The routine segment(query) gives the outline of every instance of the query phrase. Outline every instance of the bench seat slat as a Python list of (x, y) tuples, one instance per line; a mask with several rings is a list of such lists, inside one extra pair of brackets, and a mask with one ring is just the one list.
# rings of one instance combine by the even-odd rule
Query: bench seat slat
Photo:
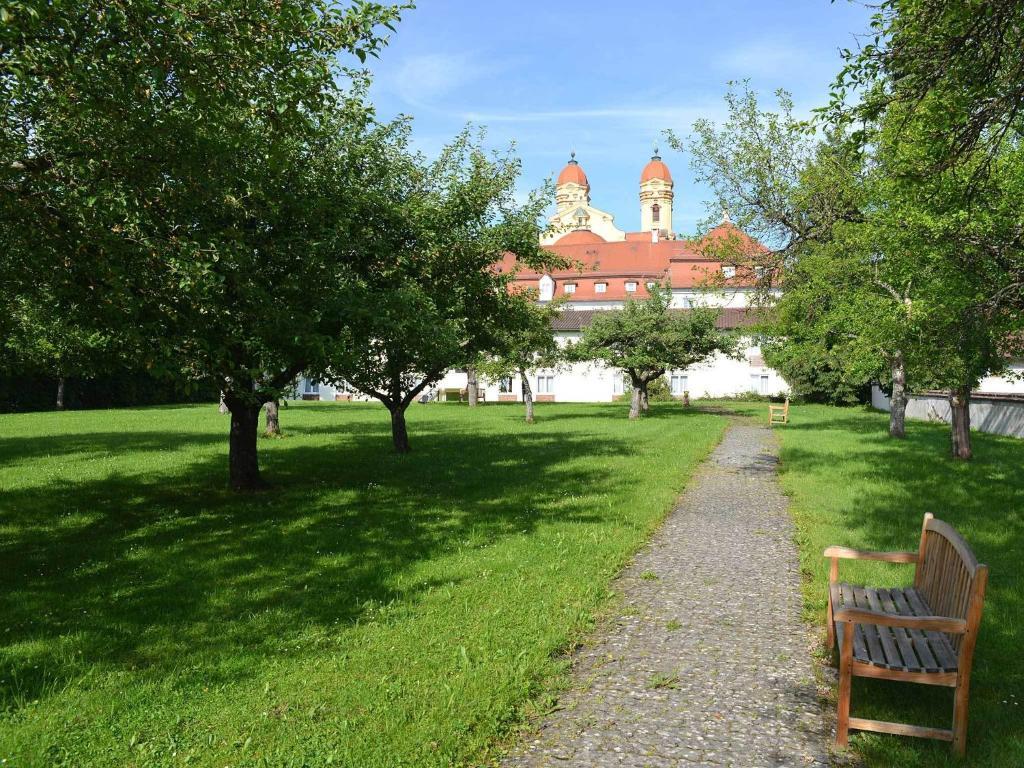
[[(905, 670), (893, 635), (892, 628), (885, 626), (876, 626), (887, 667), (896, 670)], [(884, 610), (875, 589), (866, 590), (871, 610), (880, 611)]]
[[(856, 661), (891, 670), (909, 672), (957, 672), (957, 655), (945, 633), (857, 623), (854, 629), (853, 656)], [(926, 616), (933, 615), (923, 597), (914, 589), (873, 589), (837, 582), (830, 587), (834, 609), (854, 607), (905, 616)], [(842, 644), (842, 632), (836, 637)]]
[[(929, 646), (928, 641), (923, 632), (917, 629), (907, 630), (916, 653), (921, 663), (922, 671), (937, 672), (941, 670)], [(911, 608), (904, 594), (904, 589), (892, 589), (891, 592), (899, 614), (905, 616), (912, 616), (917, 615)]]
[[(947, 672), (956, 671), (958, 664), (956, 651), (951, 642), (949, 636), (944, 633), (935, 631), (925, 631), (924, 634), (940, 669)], [(911, 588), (904, 590), (905, 597), (916, 615), (922, 616), (933, 615), (932, 611), (923, 597), (916, 589)]]

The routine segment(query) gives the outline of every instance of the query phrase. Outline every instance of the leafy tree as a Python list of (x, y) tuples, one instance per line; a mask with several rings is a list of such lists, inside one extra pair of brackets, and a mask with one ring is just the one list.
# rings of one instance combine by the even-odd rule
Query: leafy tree
[(534, 401), (527, 371), (539, 368), (556, 368), (563, 360), (564, 356), (554, 336), (552, 323), (562, 309), (561, 303), (557, 301), (537, 304), (532, 300), (536, 297), (530, 291), (521, 297), (527, 300), (513, 305), (514, 310), (500, 330), (499, 351), (483, 355), (477, 367), (488, 379), (495, 380), (519, 376), (521, 383), (527, 423), (534, 423)]
[(370, 127), (370, 112), (360, 99), (360, 75), (340, 68), (339, 53), (366, 59), (385, 43), (378, 25), (392, 25), (400, 9), (360, 0), (342, 8), (330, 0), (285, 0), (267, 5), (205, 0), (177, 8), (155, 0), (104, 0), (67, 4), (30, 1), (6, 5), (0, 40), (0, 100), (5, 128), (0, 136), (0, 227), (16, 271), (33, 261), (38, 266), (17, 276), (22, 287), (38, 276), (59, 307), (89, 307), (85, 328), (103, 329), (156, 372), (179, 373), (220, 386), (231, 414), (229, 472), (233, 488), (250, 489), (261, 486), (256, 447), (258, 413), (340, 332), (349, 310), (343, 288), (364, 253), (374, 219), (372, 189), (381, 179), (372, 169), (388, 131)]
[(703, 307), (680, 311), (670, 309), (671, 292), (668, 286), (651, 286), (649, 297), (641, 301), (628, 300), (622, 310), (596, 313), (592, 323), (584, 329), (579, 341), (567, 349), (570, 359), (599, 361), (628, 375), (633, 388), (629, 418), (636, 419), (647, 409), (648, 389), (651, 382), (664, 376), (668, 370), (682, 370), (709, 359), (717, 353), (735, 355), (737, 350), (737, 340), (733, 334), (719, 330), (716, 325), (718, 310)]
[(856, 50), (843, 50), (845, 64), (834, 81), (829, 105), (819, 111), (833, 124), (855, 127), (854, 139), (866, 144), (872, 141), (868, 127), (878, 123), (889, 111), (901, 112), (901, 120), (920, 123), (925, 132), (911, 140), (929, 147), (930, 170), (945, 169), (966, 160), (995, 157), (1008, 139), (1012, 143), (1020, 134), (1020, 120), (1024, 106), (1024, 6), (1017, 0), (883, 0), (875, 6), (867, 42)]
[[(900, 249), (886, 249), (868, 219), (872, 189), (871, 169), (861, 155), (850, 151), (841, 134), (816, 135), (808, 124), (793, 117), (791, 98), (783, 91), (777, 92), (779, 112), (762, 110), (754, 93), (746, 85), (739, 93), (731, 87), (726, 96), (729, 117), (722, 126), (699, 120), (689, 147), (698, 176), (730, 207), (743, 231), (751, 231), (775, 246), (758, 261), (765, 273), (775, 279), (762, 281), (759, 301), (774, 309), (763, 329), (771, 338), (765, 345), (766, 360), (780, 371), (795, 392), (806, 397), (839, 403), (859, 400), (871, 379), (887, 380), (893, 391), (889, 433), (898, 438), (905, 434), (906, 381), (915, 331), (909, 319), (913, 267)], [(741, 265), (751, 264), (751, 254), (720, 241), (717, 257)]]
[(101, 332), (88, 329), (79, 324), (74, 311), (67, 313), (61, 311), (38, 290), (31, 290), (12, 297), (11, 325), (6, 338), (6, 348), (3, 352), (9, 367), (22, 373), (35, 372), (57, 378), (56, 409), (65, 408), (66, 380), (70, 377), (88, 377), (114, 364), (117, 358), (109, 337)]
[(388, 161), (394, 193), (389, 203), (390, 223), (376, 232), (381, 255), (376, 268), (358, 282), (352, 301), (358, 308), (334, 348), (322, 377), (346, 382), (381, 401), (391, 413), (393, 445), (399, 454), (410, 451), (405, 415), (407, 408), (423, 390), (440, 379), (448, 369), (475, 364), (482, 353), (501, 350), (505, 328), (520, 312), (524, 297), (507, 289), (514, 275), (495, 266), (508, 254), (536, 268), (552, 258), (539, 248), (538, 218), (545, 201), (535, 193), (526, 204), (517, 203), (515, 185), (521, 167), (513, 155), (493, 156), (483, 151), (468, 130), (457, 137), (432, 164), (398, 146)]

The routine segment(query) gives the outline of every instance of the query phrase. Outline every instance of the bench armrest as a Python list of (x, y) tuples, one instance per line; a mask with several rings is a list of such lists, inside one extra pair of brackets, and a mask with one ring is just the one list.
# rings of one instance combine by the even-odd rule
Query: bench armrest
[(824, 550), (823, 556), (827, 558), (838, 559), (836, 558), (882, 561), (894, 563), (916, 563), (918, 559), (918, 552), (896, 551), (891, 552), (859, 550), (840, 546), (830, 546)]
[(851, 559), (880, 561), (894, 563), (917, 563), (919, 553), (906, 551), (883, 552), (858, 550), (840, 546), (831, 546), (824, 549), (823, 556), (831, 559), (829, 578), (830, 583), (836, 582), (838, 578), (838, 559)]
[(842, 608), (835, 611), (833, 617), (835, 622), (845, 622), (880, 625), (927, 631), (935, 631), (962, 634), (967, 632), (967, 622), (961, 619), (937, 616), (906, 616), (859, 608)]

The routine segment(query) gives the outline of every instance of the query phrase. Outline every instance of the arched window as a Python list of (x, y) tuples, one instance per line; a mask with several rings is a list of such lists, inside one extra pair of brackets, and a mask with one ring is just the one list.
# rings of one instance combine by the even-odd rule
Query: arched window
[(660, 204), (653, 204), (651, 209), (652, 213), (652, 220), (655, 224), (660, 222)]

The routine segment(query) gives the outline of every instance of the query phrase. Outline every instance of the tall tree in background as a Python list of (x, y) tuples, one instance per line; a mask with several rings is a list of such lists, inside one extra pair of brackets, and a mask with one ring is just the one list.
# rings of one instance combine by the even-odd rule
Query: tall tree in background
[(98, 331), (92, 330), (78, 323), (78, 307), (61, 308), (37, 287), (11, 297), (12, 323), (0, 352), (8, 361), (8, 366), (25, 373), (32, 372), (54, 377), (57, 381), (54, 405), (58, 410), (66, 408), (66, 380), (71, 377), (87, 377), (112, 365), (117, 359), (110, 337)]
[(737, 352), (737, 341), (734, 335), (715, 327), (719, 312), (711, 308), (695, 308), (688, 310), (672, 310), (670, 288), (651, 285), (649, 297), (641, 301), (628, 300), (622, 310), (597, 313), (591, 325), (585, 328), (579, 341), (567, 348), (566, 355), (574, 361), (593, 360), (622, 371), (629, 376), (633, 388), (629, 419), (637, 419), (646, 408), (648, 388), (651, 382), (663, 376), (670, 370), (683, 370), (709, 359), (718, 353), (733, 355)]
[(525, 422), (534, 423), (534, 400), (528, 374), (532, 369), (557, 367), (565, 357), (554, 336), (552, 323), (561, 311), (560, 302), (535, 303), (535, 295), (532, 291), (521, 295), (525, 301), (513, 306), (508, 319), (499, 330), (501, 337), (497, 351), (483, 355), (478, 365), (479, 371), (491, 380), (520, 378), (525, 410)]
[(261, 487), (256, 448), (258, 414), (263, 403), (272, 399), (338, 334), (350, 309), (341, 290), (366, 251), (361, 240), (373, 236), (370, 188), (379, 180), (372, 168), (388, 131), (371, 129), (370, 112), (359, 97), (359, 74), (340, 69), (339, 54), (365, 59), (385, 43), (378, 28), (394, 24), (400, 9), (361, 0), (343, 7), (329, 0), (285, 0), (271, 4), (240, 4), (226, 0), (204, 0), (179, 8), (154, 0), (89, 1), (71, 4), (29, 2), (7, 5), (0, 33), (0, 101), (4, 109), (0, 149), (0, 224), (16, 270), (34, 260), (57, 310), (73, 304), (91, 310), (83, 325), (115, 335), (119, 346), (151, 367), (218, 383), (231, 414), (229, 472), (234, 489)]
[(1014, 0), (970, 0), (954, 3), (937, 0), (883, 0), (871, 21), (872, 38), (858, 50), (845, 52), (846, 65), (836, 78), (830, 105), (821, 112), (833, 124), (849, 129), (852, 143), (878, 155), (887, 181), (888, 223), (897, 228), (894, 234), (918, 248), (929, 270), (938, 275), (926, 297), (935, 332), (934, 382), (949, 389), (952, 412), (952, 451), (956, 458), (970, 458), (969, 391), (987, 371), (998, 372), (1024, 326), (1024, 232), (1019, 202), (1024, 183), (1021, 140), (1024, 135), (1024, 5)]
[(501, 270), (498, 264), (510, 256), (536, 269), (552, 257), (540, 249), (538, 221), (546, 200), (536, 193), (524, 204), (517, 203), (515, 186), (521, 167), (514, 155), (494, 156), (481, 149), (478, 141), (467, 131), (458, 136), (432, 164), (401, 146), (395, 147), (388, 161), (393, 194), (388, 207), (390, 224), (377, 230), (375, 246), (382, 255), (354, 289), (353, 304), (359, 307), (349, 326), (341, 334), (321, 378), (345, 381), (383, 403), (391, 414), (393, 446), (398, 453), (411, 451), (404, 414), (418, 395), (441, 378), (448, 369), (474, 365), (482, 353), (499, 351), (505, 340), (503, 329), (518, 316), (524, 297), (507, 289), (515, 272)]

